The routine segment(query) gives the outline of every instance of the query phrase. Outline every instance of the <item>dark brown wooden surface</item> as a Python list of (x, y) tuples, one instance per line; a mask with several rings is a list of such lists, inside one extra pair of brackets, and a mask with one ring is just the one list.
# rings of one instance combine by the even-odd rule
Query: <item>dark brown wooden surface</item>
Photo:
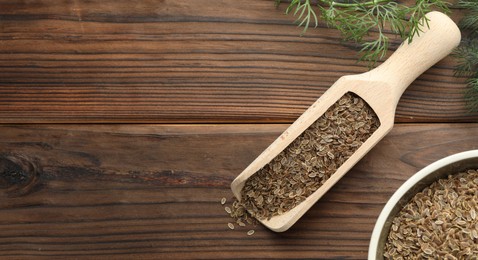
[[(375, 220), (389, 197), (410, 176), (433, 161), (454, 153), (478, 148), (478, 115), (467, 113), (463, 103), (464, 79), (453, 77), (454, 60), (448, 57), (429, 70), (410, 86), (398, 104), (395, 128), (290, 230), (284, 233), (274, 233), (258, 225), (254, 236), (247, 236), (244, 230), (229, 230), (227, 224), (230, 220), (219, 201), (223, 196), (231, 199), (230, 182), (300, 114), (342, 75), (367, 71), (365, 64), (356, 63), (356, 46), (342, 43), (337, 32), (322, 25), (300, 38), (301, 29), (292, 24), (294, 18), (284, 15), (285, 3), (276, 10), (273, 0), (219, 1), (198, 0), (84, 1), (10, 1), (0, 0), (0, 259), (281, 259), (364, 259)], [(457, 10), (451, 16), (457, 21), (461, 14)], [(390, 49), (395, 49), (399, 43), (395, 39)]]
[(0, 127), (0, 134), (2, 158), (11, 158), (23, 166), (33, 164), (37, 170), (32, 176), (27, 170), (21, 179), (6, 175), (1, 176), (0, 205), (0, 258), (53, 257), (63, 258), (164, 259), (200, 258), (205, 259), (260, 258), (339, 258), (362, 259), (366, 257), (369, 239), (376, 219), (384, 204), (391, 195), (405, 180), (419, 169), (440, 158), (458, 152), (478, 148), (478, 124), (448, 124), (416, 125), (399, 125), (355, 167), (290, 230), (284, 233), (275, 233), (257, 225), (254, 236), (246, 236), (246, 230), (229, 230), (227, 224), (230, 220), (219, 201), (223, 197), (232, 197), (229, 185), (233, 178), (284, 129), (286, 125), (87, 125), (13, 125)]
[[(210, 123), (275, 122), (290, 123), (297, 117), (331, 85), (341, 76), (367, 71), (366, 64), (357, 64), (357, 46), (342, 43), (338, 33), (323, 24), (300, 37), (301, 29), (293, 24), (294, 17), (284, 14), (286, 3), (275, 9), (273, 0), (222, 1), (196, 0), (176, 1), (172, 0), (116, 1), (59, 1), (38, 0), (34, 1), (0, 1), (0, 122), (7, 123), (78, 123), (91, 122)], [(477, 121), (478, 116), (466, 114), (463, 105), (464, 80), (453, 77), (454, 60), (447, 58), (422, 76), (406, 90), (397, 110), (397, 122), (446, 122), (450, 119), (463, 122)], [(395, 49), (400, 40), (395, 39), (391, 47)]]

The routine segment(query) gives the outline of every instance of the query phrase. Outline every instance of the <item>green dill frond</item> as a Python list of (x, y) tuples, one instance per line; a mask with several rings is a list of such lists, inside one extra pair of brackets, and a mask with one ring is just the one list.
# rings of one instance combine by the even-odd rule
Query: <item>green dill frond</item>
[[(303, 32), (304, 33), (306, 32), (310, 24), (313, 23), (317, 28), (318, 24), (318, 18), (316, 13), (313, 8), (310, 0), (304, 0), (306, 1), (298, 0), (292, 0), (287, 9), (286, 10), (286, 14), (288, 14), (293, 10), (294, 10), (293, 15), (297, 17), (296, 21), (295, 22), (297, 23), (299, 27), (302, 26), (304, 27)], [(280, 4), (280, 0), (275, 2)]]
[(459, 62), (455, 71), (455, 74), (459, 76), (464, 76), (468, 77), (467, 84), (467, 88), (465, 92), (465, 100), (470, 112), (478, 112), (478, 39), (474, 39), (468, 42), (473, 42), (471, 43), (466, 43), (459, 47), (456, 52), (456, 56)]
[(455, 69), (455, 75), (467, 77), (467, 88), (464, 95), (467, 107), (468, 107), (470, 112), (478, 112), (478, 0), (460, 0), (456, 6), (460, 8), (465, 8), (465, 15), (460, 22), (459, 25), (462, 30), (466, 32), (459, 47), (455, 49), (453, 55), (457, 61), (457, 65)]
[[(428, 20), (424, 18), (426, 13), (435, 10), (450, 14), (449, 3), (445, 0), (415, 0), (415, 4), (409, 5), (401, 4), (395, 0), (320, 0), (314, 5), (311, 0), (291, 0), (286, 10), (287, 14), (293, 14), (296, 18), (296, 23), (304, 28), (302, 33), (306, 32), (310, 25), (318, 26), (319, 19), (325, 22), (329, 27), (337, 29), (345, 41), (353, 42), (361, 46), (359, 52), (360, 56), (359, 61), (367, 62), (369, 67), (373, 67), (378, 61), (383, 59), (388, 50), (391, 36), (395, 35), (409, 42), (417, 35), (421, 33), (423, 28), (428, 27)], [(455, 76), (465, 76), (469, 78), (467, 82), (468, 87), (465, 94), (465, 98), (471, 111), (478, 111), (478, 0), (459, 0), (455, 7), (467, 9), (465, 15), (459, 23), (460, 28), (466, 31), (469, 38), (465, 38), (460, 46), (454, 51), (453, 55), (458, 61), (455, 71)], [(282, 0), (275, 0), (278, 5)]]
[(465, 100), (468, 108), (470, 112), (474, 112), (478, 111), (478, 74), (475, 74), (475, 77), (470, 78), (467, 83), (468, 88), (465, 93)]
[(472, 11), (476, 11), (478, 8), (478, 1), (476, 0), (459, 0), (456, 6), (456, 7), (466, 9)]
[(460, 28), (469, 32), (472, 37), (478, 36), (478, 0), (459, 0), (456, 6), (460, 8), (466, 9), (466, 15), (460, 20), (459, 24)]
[(364, 61), (368, 62), (370, 67), (375, 66), (375, 62), (380, 59), (382, 59), (385, 55), (389, 45), (389, 38), (383, 34), (379, 34), (379, 36), (376, 40), (365, 42), (362, 45), (362, 49), (359, 51), (363, 54), (359, 60), (360, 61)]
[[(286, 10), (287, 14), (293, 14), (296, 18), (296, 23), (300, 26), (304, 27), (303, 34), (308, 28), (310, 24), (317, 26), (319, 19), (323, 20), (329, 27), (337, 29), (341, 34), (343, 39), (361, 45), (359, 60), (368, 62), (372, 67), (377, 61), (382, 60), (388, 50), (390, 39), (390, 35), (397, 35), (401, 38), (411, 40), (413, 37), (421, 32), (422, 19), (425, 14), (435, 9), (447, 12), (449, 4), (444, 0), (416, 0), (415, 4), (411, 6), (407, 6), (400, 4), (393, 0), (321, 0), (314, 6), (311, 0), (291, 0)], [(376, 35), (372, 40), (370, 35)], [(276, 0), (276, 3), (280, 3), (280, 0)], [(476, 0), (464, 0), (467, 1), (478, 1)]]
[(456, 58), (458, 63), (455, 69), (455, 76), (465, 76), (469, 77), (474, 75), (474, 74), (478, 73), (478, 38), (468, 39), (470, 38), (464, 38), (459, 47), (455, 49), (452, 55)]

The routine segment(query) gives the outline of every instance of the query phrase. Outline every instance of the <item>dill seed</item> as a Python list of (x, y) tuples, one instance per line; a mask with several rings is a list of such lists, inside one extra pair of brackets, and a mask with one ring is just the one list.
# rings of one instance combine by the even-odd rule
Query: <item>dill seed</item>
[(256, 232), (253, 230), (249, 230), (247, 233), (248, 236), (250, 236), (254, 234)]
[(226, 202), (227, 201), (225, 197), (224, 196), (221, 200), (221, 205), (224, 205)]
[(243, 204), (239, 203), (240, 202), (234, 199), (233, 200), (232, 205), (230, 205), (224, 206), (225, 211), (228, 213), (229, 217), (233, 219), (235, 223), (231, 222), (227, 223), (229, 229), (233, 230), (234, 229), (238, 229), (246, 227), (249, 225), (255, 226), (257, 223), (256, 219), (254, 219), (248, 211), (244, 208)]
[(387, 259), (473, 259), (478, 255), (478, 220), (476, 216), (478, 208), (478, 198), (477, 194), (478, 186), (478, 170), (471, 170), (457, 173), (436, 181), (415, 195), (398, 213), (392, 221), (392, 227), (389, 233), (385, 244), (383, 256)]
[(231, 214), (232, 210), (231, 212), (231, 208), (226, 206), (224, 209), (225, 209), (225, 211), (229, 214)]
[(234, 230), (234, 224), (229, 222), (228, 225), (228, 227), (232, 230)]
[(242, 207), (248, 210), (252, 216), (258, 219), (269, 219), (274, 216), (282, 214), (290, 210), (299, 204), (323, 185), (338, 168), (370, 137), (380, 124), (379, 120), (375, 113), (364, 100), (349, 91), (336, 102), (322, 115), (287, 147), (266, 165), (251, 176), (246, 182), (241, 192), (241, 201)]

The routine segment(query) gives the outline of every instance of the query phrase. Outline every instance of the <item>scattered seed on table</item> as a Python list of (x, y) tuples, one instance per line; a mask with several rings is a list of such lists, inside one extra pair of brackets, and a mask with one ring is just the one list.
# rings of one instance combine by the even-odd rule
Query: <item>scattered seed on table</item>
[(251, 236), (252, 235), (256, 232), (253, 230), (249, 230), (247, 233), (247, 235)]
[(225, 208), (224, 208), (227, 213), (230, 214), (232, 213), (230, 212), (232, 212), (230, 208), (226, 206)]
[(226, 199), (224, 196), (221, 200), (221, 205), (224, 205), (226, 203)]
[(229, 222), (228, 225), (228, 226), (232, 231), (234, 228), (234, 224)]

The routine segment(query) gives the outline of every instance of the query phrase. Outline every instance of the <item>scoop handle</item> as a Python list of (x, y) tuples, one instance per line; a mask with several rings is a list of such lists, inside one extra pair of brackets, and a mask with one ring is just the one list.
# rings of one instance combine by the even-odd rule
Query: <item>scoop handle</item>
[(385, 62), (370, 72), (370, 76), (375, 79), (379, 79), (389, 83), (392, 88), (393, 95), (396, 99), (397, 103), (405, 89), (420, 75), (436, 63), (448, 55), (460, 43), (461, 35), (460, 31), (456, 24), (446, 15), (437, 11), (433, 11), (426, 14), (427, 21), (423, 17), (421, 21), (421, 30), (418, 35), (415, 35), (410, 43), (406, 39), (399, 47)]

